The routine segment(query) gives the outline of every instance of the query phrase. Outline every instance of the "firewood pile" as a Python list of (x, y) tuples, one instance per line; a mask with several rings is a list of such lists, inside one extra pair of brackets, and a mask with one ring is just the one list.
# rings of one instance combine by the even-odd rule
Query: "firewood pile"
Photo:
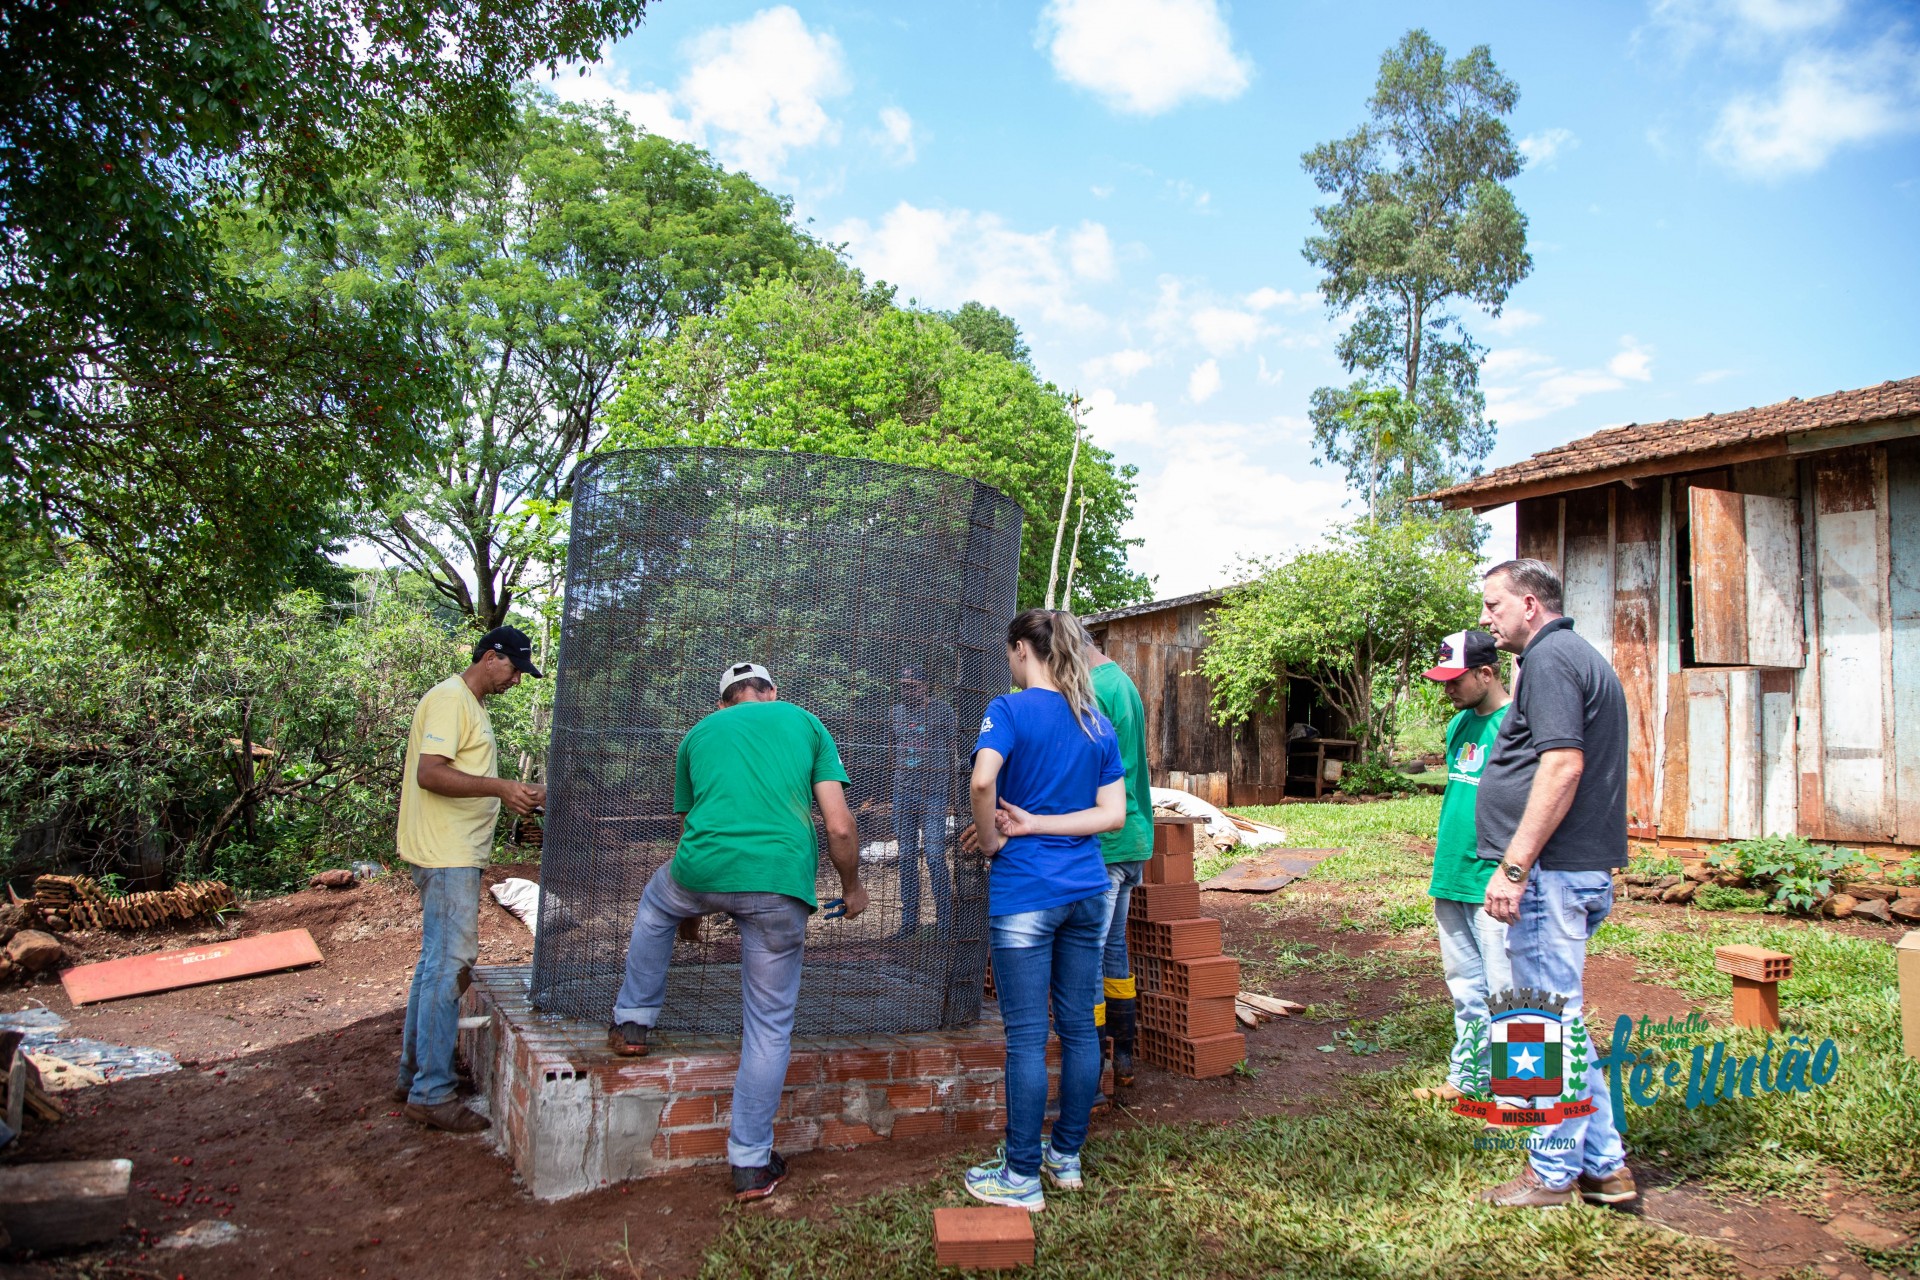
[(33, 905), (40, 917), (55, 930), (75, 930), (92, 928), (141, 929), (172, 923), (216, 918), (220, 912), (237, 907), (235, 894), (223, 881), (209, 880), (181, 884), (168, 889), (113, 897), (91, 877), (46, 875), (36, 878)]

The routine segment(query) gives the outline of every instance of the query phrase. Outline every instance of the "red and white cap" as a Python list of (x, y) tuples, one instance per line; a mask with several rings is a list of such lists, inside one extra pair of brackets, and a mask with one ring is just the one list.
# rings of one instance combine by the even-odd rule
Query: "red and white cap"
[(1439, 647), (1437, 665), (1423, 673), (1426, 679), (1444, 682), (1455, 678), (1473, 669), (1484, 666), (1498, 666), (1498, 650), (1493, 637), (1488, 633), (1476, 630), (1465, 630), (1451, 634), (1443, 639)]

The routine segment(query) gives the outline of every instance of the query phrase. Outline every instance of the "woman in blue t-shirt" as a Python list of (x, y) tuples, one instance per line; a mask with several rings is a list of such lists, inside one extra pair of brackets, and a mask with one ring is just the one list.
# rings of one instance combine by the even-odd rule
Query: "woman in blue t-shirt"
[[(1045, 1207), (1040, 1175), (1064, 1190), (1082, 1186), (1080, 1155), (1102, 1072), (1093, 1011), (1100, 998), (1107, 876), (1097, 835), (1121, 828), (1125, 818), (1124, 771), (1114, 728), (1096, 708), (1078, 622), (1067, 612), (1028, 610), (1014, 619), (1007, 630), (1011, 678), (1020, 690), (991, 701), (974, 748), (970, 801), (980, 848), (993, 858), (989, 884), (989, 923), (995, 986), (1005, 1027), (1007, 1123), (1003, 1157), (966, 1173), (966, 1189), (979, 1200), (1035, 1210)], [(1050, 1010), (1062, 1047), (1060, 1111), (1047, 1143), (1040, 1138), (1049, 1087), (1045, 1057)]]

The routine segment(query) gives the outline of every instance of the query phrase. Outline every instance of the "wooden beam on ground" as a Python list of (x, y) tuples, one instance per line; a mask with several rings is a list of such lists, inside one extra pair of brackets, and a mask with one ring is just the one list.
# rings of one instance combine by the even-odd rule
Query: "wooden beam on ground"
[(174, 950), (65, 969), (61, 976), (66, 992), (75, 1005), (246, 977), (320, 962), (323, 958), (307, 930), (299, 929), (242, 938), (206, 946)]
[(64, 1161), (0, 1167), (0, 1220), (16, 1249), (49, 1250), (99, 1243), (117, 1236), (128, 1220), (132, 1161), (123, 1159)]

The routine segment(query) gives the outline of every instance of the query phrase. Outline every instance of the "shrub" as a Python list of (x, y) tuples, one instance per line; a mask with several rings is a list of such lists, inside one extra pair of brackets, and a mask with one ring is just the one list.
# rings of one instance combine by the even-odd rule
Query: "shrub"
[(1684, 866), (1678, 857), (1655, 854), (1640, 854), (1631, 858), (1628, 870), (1629, 874), (1663, 877), (1684, 874)]
[(1811, 913), (1831, 894), (1835, 881), (1878, 873), (1879, 865), (1865, 858), (1859, 851), (1815, 845), (1797, 834), (1739, 841), (1717, 847), (1709, 853), (1709, 864), (1717, 869), (1737, 871), (1753, 887), (1770, 892), (1773, 905), (1783, 910)]
[(1348, 763), (1344, 768), (1337, 786), (1342, 793), (1349, 795), (1395, 795), (1412, 793), (1413, 787), (1407, 777), (1394, 769), (1384, 756), (1370, 755), (1360, 760)]

